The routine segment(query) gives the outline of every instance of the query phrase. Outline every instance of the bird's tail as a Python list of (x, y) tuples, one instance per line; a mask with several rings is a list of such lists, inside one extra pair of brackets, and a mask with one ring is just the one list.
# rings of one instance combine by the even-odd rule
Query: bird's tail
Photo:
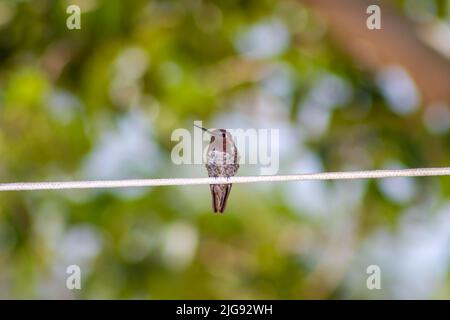
[(211, 192), (212, 196), (212, 203), (213, 211), (216, 212), (223, 213), (225, 209), (227, 201), (229, 195), (231, 190), (232, 184), (219, 184), (221, 185), (215, 184), (217, 185), (210, 185)]

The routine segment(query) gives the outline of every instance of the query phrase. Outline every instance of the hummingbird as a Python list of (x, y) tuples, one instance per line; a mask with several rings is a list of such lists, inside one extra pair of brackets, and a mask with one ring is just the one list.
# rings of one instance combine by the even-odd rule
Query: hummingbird
[[(224, 177), (228, 178), (235, 175), (239, 167), (239, 155), (231, 134), (224, 129), (218, 129), (210, 130), (196, 125), (195, 126), (210, 134), (211, 137), (207, 153), (206, 169), (209, 177)], [(210, 187), (212, 198), (212, 202), (213, 212), (223, 213), (226, 205), (227, 200), (231, 190), (232, 184), (211, 184)]]

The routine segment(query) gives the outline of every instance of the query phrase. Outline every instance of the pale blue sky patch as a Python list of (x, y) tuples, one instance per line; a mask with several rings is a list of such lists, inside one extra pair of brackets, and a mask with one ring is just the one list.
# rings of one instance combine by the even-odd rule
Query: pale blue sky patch
[(284, 23), (277, 19), (271, 19), (255, 24), (248, 29), (238, 34), (235, 43), (238, 52), (245, 57), (258, 59), (265, 58), (270, 58), (278, 55), (284, 52), (288, 48), (290, 41), (290, 35), (288, 30)]
[(418, 109), (420, 101), (420, 94), (417, 89), (413, 80), (405, 69), (399, 66), (390, 66), (381, 70), (376, 77), (376, 82), (392, 111), (399, 115), (407, 115), (413, 113)]

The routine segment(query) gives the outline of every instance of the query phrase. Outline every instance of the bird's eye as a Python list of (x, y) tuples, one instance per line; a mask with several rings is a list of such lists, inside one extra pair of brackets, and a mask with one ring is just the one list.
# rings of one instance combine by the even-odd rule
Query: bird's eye
[(213, 135), (211, 138), (211, 143), (215, 141), (215, 137)]

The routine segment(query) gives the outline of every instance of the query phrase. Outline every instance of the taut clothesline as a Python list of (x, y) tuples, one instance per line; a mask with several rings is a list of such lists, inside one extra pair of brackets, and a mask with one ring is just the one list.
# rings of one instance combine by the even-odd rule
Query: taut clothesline
[(438, 168), (423, 168), (403, 169), (381, 170), (354, 171), (336, 172), (308, 173), (302, 174), (280, 175), (244, 176), (225, 178), (180, 178), (146, 179), (114, 180), (78, 181), (40, 182), (22, 182), (0, 183), (0, 191), (21, 191), (44, 190), (79, 189), (112, 188), (146, 187), (188, 185), (213, 184), (238, 183), (275, 182), (302, 181), (333, 180), (374, 179), (384, 178), (405, 177), (444, 176), (450, 175), (450, 167), (442, 167)]

